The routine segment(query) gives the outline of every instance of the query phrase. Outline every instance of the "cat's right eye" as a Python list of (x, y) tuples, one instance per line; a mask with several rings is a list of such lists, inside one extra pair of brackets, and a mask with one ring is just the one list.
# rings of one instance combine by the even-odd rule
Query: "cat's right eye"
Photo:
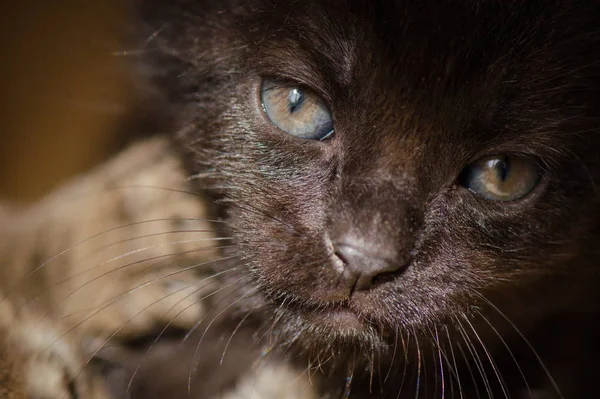
[(532, 191), (540, 181), (541, 175), (536, 163), (525, 157), (513, 155), (494, 155), (492, 156), (484, 157), (478, 160), (464, 169), (459, 178), (459, 183), (474, 193), (486, 199), (496, 201), (514, 201), (524, 197)]
[(332, 116), (324, 101), (314, 93), (309, 90), (297, 85), (288, 85), (273, 81), (264, 80), (261, 87), (261, 100), (264, 111), (271, 122), (281, 130), (297, 137), (315, 140), (324, 140), (330, 137), (334, 132)]

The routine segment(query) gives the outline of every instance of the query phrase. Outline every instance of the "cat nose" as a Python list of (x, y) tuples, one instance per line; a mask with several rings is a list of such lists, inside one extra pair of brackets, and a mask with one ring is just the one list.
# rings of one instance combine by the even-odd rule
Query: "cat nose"
[(392, 277), (392, 273), (398, 271), (403, 265), (394, 260), (395, 257), (388, 257), (370, 252), (368, 246), (364, 245), (358, 245), (338, 244), (334, 246), (335, 248), (335, 253), (340, 260), (344, 263), (343, 268), (338, 270), (341, 274), (346, 284), (350, 288), (351, 293), (355, 291), (363, 291), (371, 288), (378, 282)]

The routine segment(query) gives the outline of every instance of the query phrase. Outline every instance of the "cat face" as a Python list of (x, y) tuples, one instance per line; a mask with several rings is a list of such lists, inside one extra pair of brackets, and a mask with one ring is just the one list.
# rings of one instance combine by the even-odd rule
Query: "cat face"
[(566, 283), (588, 269), (582, 259), (590, 255), (598, 205), (594, 189), (600, 171), (596, 152), (600, 81), (597, 25), (599, 7), (545, 1), (508, 4), (493, 2), (336, 1), (177, 2), (163, 8), (159, 18), (168, 21), (161, 36), (181, 63), (175, 86), (182, 105), (182, 128), (178, 135), (200, 188), (209, 190), (219, 199), (247, 266), (244, 270), (261, 295), (260, 306), (272, 306), (286, 334), (306, 333), (325, 343), (379, 344), (401, 328), (420, 329), (452, 322), (482, 304), (481, 296), (513, 298), (521, 291), (537, 299), (546, 298), (538, 287), (545, 279), (558, 276)]

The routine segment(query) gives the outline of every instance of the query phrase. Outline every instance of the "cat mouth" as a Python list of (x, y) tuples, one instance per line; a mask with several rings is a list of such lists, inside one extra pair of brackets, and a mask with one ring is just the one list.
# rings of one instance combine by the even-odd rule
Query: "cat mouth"
[(325, 310), (322, 321), (327, 325), (335, 328), (348, 329), (363, 329), (366, 321), (362, 318), (357, 313), (353, 311), (349, 308), (335, 308), (333, 309)]
[(364, 316), (355, 310), (346, 302), (328, 306), (309, 306), (299, 311), (300, 315), (308, 325), (319, 327), (323, 327), (332, 331), (344, 334), (361, 333), (368, 329), (372, 328), (372, 323)]
[(333, 306), (308, 309), (304, 308), (297, 313), (302, 324), (304, 332), (309, 337), (303, 341), (311, 345), (317, 342), (324, 343), (331, 348), (338, 348), (335, 350), (344, 350), (353, 348), (378, 347), (385, 348), (387, 344), (386, 335), (383, 331), (387, 329), (370, 320), (365, 316), (348, 306)]

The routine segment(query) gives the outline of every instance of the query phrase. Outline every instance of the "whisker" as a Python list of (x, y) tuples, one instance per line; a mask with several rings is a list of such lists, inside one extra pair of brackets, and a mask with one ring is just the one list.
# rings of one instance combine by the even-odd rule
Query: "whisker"
[[(448, 340), (451, 354), (453, 367), (455, 371), (455, 376), (458, 386), (459, 392), (461, 399), (463, 398), (463, 392), (460, 377), (459, 371), (458, 369), (455, 355), (452, 342), (450, 338), (449, 332), (447, 326), (444, 326), (445, 333)], [(452, 370), (452, 366), (450, 369)]]
[(371, 353), (369, 361), (369, 393), (372, 394), (373, 390), (373, 386), (374, 368), (375, 356), (374, 349), (375, 348), (371, 347)]
[[(103, 266), (116, 261), (123, 259), (127, 257), (145, 252), (150, 250), (167, 246), (173, 246), (185, 244), (197, 243), (206, 241), (208, 240), (202, 239), (193, 239), (195, 240), (190, 240), (170, 241), (170, 242), (153, 245), (148, 246), (129, 251), (120, 255), (110, 258), (105, 261), (99, 263), (95, 265), (95, 266), (87, 270), (91, 270), (96, 267)], [(212, 249), (221, 249), (224, 247), (211, 247), (207, 248), (203, 248), (192, 250), (194, 252), (198, 252), (204, 250), (208, 251)], [(179, 252), (171, 254), (162, 255), (160, 256), (167, 257), (187, 254), (190, 252)], [(149, 261), (156, 260), (156, 258), (147, 258), (138, 262), (142, 263)], [(134, 264), (125, 265), (130, 266)]]
[[(151, 343), (144, 353), (143, 358), (146, 359), (151, 351), (171, 325), (176, 318), (196, 303), (200, 302), (215, 294), (215, 293), (219, 291), (215, 291), (202, 297), (193, 303), (187, 306), (172, 317), (170, 321), (166, 324), (157, 336)], [(131, 377), (127, 387), (125, 397), (128, 397), (132, 386), (133, 381), (141, 366), (142, 359), (138, 364)], [(169, 308), (165, 314), (167, 314), (180, 303), (198, 292), (207, 285), (198, 288), (191, 293), (174, 304)], [(211, 275), (210, 278), (215, 278), (227, 273), (237, 271), (239, 267), (234, 267)], [(193, 285), (198, 285), (206, 280), (202, 280)]]
[(406, 343), (405, 342), (404, 337), (401, 333), (400, 336), (404, 354), (404, 364), (403, 368), (402, 377), (398, 393), (396, 399), (399, 399), (403, 389), (407, 373), (408, 365), (408, 351), (410, 344), (410, 339), (411, 335), (409, 330), (409, 332), (407, 332), (407, 336)]
[[(133, 185), (121, 186), (116, 186), (112, 188), (118, 190), (133, 189), (131, 188), (138, 189), (142, 188), (145, 189), (151, 189), (155, 190), (173, 192), (175, 193), (188, 194), (205, 200), (205, 196), (198, 192), (187, 190), (181, 189), (177, 189), (161, 186), (150, 185), (138, 184), (131, 184)], [(225, 221), (219, 220), (218, 223), (226, 223)], [(215, 221), (209, 220), (213, 223)]]
[(529, 385), (526, 377), (521, 367), (514, 354), (502, 336), (486, 317), (480, 312), (476, 311), (479, 316), (486, 322), (498, 337), (508, 352), (516, 366), (525, 384), (530, 397), (534, 399), (533, 393)]
[[(71, 292), (65, 297), (57, 303), (60, 305), (86, 286), (112, 273), (131, 266), (158, 259), (162, 257), (166, 258), (167, 257), (183, 255), (189, 253), (196, 252), (209, 251), (213, 249), (228, 248), (231, 246), (216, 247), (204, 248), (183, 252), (174, 253), (145, 259), (127, 264), (109, 271), (88, 281)], [(139, 249), (141, 250), (131, 251), (124, 255), (117, 257), (115, 257), (107, 261), (98, 263), (77, 273), (71, 275), (54, 283), (54, 286), (47, 287), (42, 290), (38, 290), (30, 297), (29, 297), (24, 305), (34, 300), (36, 296), (42, 293), (48, 292), (57, 286), (65, 283), (92, 271), (97, 268), (124, 257), (124, 256), (138, 253), (156, 246)], [(51, 309), (41, 316), (38, 322), (42, 321), (51, 314)], [(190, 240), (186, 241), (172, 242), (168, 244), (190, 243), (197, 241), (195, 240)]]
[[(465, 365), (471, 377), (473, 384), (474, 389), (478, 399), (481, 399), (481, 397), (477, 381), (475, 377), (475, 375), (471, 367), (470, 362), (459, 341), (456, 341), (455, 343), (465, 362)], [(462, 393), (461, 396), (462, 398)]]
[(199, 350), (201, 344), (207, 332), (210, 328), (216, 319), (220, 316), (226, 311), (245, 298), (253, 294), (258, 291), (258, 287), (257, 287), (246, 293), (219, 312), (215, 317), (211, 320), (201, 336), (199, 340), (193, 355), (192, 358), (192, 363), (190, 371), (188, 378), (188, 393), (192, 392), (191, 391), (191, 387), (192, 373), (196, 367), (194, 358), (195, 359)]
[(269, 335), (269, 346), (273, 347), (272, 342), (272, 338), (274, 329), (276, 325), (281, 319), (283, 317), (283, 313), (282, 309), (284, 309), (286, 303), (288, 299), (289, 298), (284, 298), (277, 308), (274, 313), (277, 317), (274, 317), (270, 327), (269, 329), (265, 330), (265, 332), (259, 340), (260, 343), (268, 333)]
[(151, 43), (167, 28), (168, 24), (163, 24), (162, 26), (152, 32), (145, 40), (142, 44), (142, 48), (146, 47)]
[(140, 47), (132, 50), (126, 50), (114, 51), (110, 53), (111, 56), (122, 57), (141, 55), (146, 54), (152, 51), (157, 51), (154, 49), (147, 49), (148, 45), (154, 41), (167, 26), (165, 23), (164, 25), (157, 29), (148, 36), (144, 41)]
[(387, 372), (385, 377), (384, 378), (383, 383), (384, 385), (387, 381), (391, 373), (394, 364), (397, 351), (398, 341), (398, 328), (395, 329), (395, 334), (394, 347), (391, 362), (390, 360), (390, 365)]
[(82, 373), (84, 368), (87, 367), (92, 360), (104, 346), (122, 330), (126, 325), (132, 321), (138, 316), (146, 311), (150, 307), (158, 303), (163, 300), (172, 296), (190, 287), (192, 285), (186, 285), (181, 288), (160, 298), (153, 302), (143, 309), (138, 312), (125, 322), (117, 329), (105, 340), (101, 343), (97, 349), (92, 352), (92, 353), (84, 363), (79, 373), (76, 378)]
[(485, 353), (492, 368), (497, 378), (504, 395), (508, 399), (510, 396), (507, 390), (505, 381), (502, 377), (500, 371), (497, 366), (491, 354), (473, 325), (466, 315), (462, 315), (466, 322), (470, 327)]
[[(100, 312), (120, 299), (125, 297), (141, 289), (165, 278), (167, 278), (195, 268), (201, 266), (203, 266), (207, 264), (236, 258), (238, 256), (230, 256), (190, 266), (161, 276), (153, 279), (143, 284), (139, 285), (128, 291), (124, 293), (119, 295), (111, 300), (106, 304), (70, 328), (61, 335), (58, 339), (51, 343), (48, 349), (61, 338), (72, 332), (77, 328)], [(204, 280), (212, 278), (211, 275)]]
[(458, 330), (462, 336), (465, 343), (473, 359), (481, 377), (489, 397), (493, 398), (494, 396), (492, 392), (490, 384), (484, 369), (483, 364), (475, 347), (467, 333), (462, 325), (457, 318), (457, 324)]
[[(150, 261), (161, 259), (193, 253), (197, 253), (212, 250), (217, 250), (230, 248), (234, 248), (237, 246), (225, 246), (205, 248), (179, 252), (170, 254), (156, 256), (137, 261), (131, 262), (125, 265), (123, 265), (104, 273), (86, 282), (71, 292), (59, 302), (60, 305), (76, 293), (90, 284), (110, 274), (127, 268), (136, 265)], [(202, 265), (214, 263), (216, 261), (210, 261), (188, 267), (188, 268), (181, 269), (175, 274), (179, 274), (198, 267)], [(221, 257), (218, 261), (226, 259)]]
[[(129, 237), (128, 238), (112, 242), (99, 247), (93, 251), (85, 255), (88, 256), (93, 255), (100, 252), (117, 245), (142, 239), (154, 237), (174, 234), (193, 233), (212, 233), (214, 230), (206, 229), (190, 229), (186, 230), (182, 229), (183, 230), (170, 230), (162, 232), (156, 233), (152, 233), (141, 235)], [(191, 242), (214, 241), (233, 240), (233, 237), (208, 237), (196, 239)]]
[(301, 237), (303, 236), (294, 226), (286, 222), (282, 221), (282, 220), (263, 211), (262, 211), (254, 206), (247, 203), (245, 203), (242, 205), (237, 201), (234, 200), (235, 206), (248, 212), (253, 213), (259, 216), (264, 216), (286, 227), (297, 235)]
[(419, 343), (418, 338), (416, 334), (414, 334), (415, 336), (416, 345), (417, 349), (417, 375), (416, 386), (415, 399), (418, 399), (420, 391), (421, 375), (422, 360), (421, 355), (421, 349)]
[[(202, 172), (191, 175), (189, 175), (186, 179), (186, 181), (190, 181), (208, 178), (221, 175), (221, 172), (213, 171), (209, 171), (207, 172)], [(211, 184), (211, 188), (214, 187)]]
[[(77, 277), (79, 277), (99, 267), (134, 254), (138, 254), (145, 251), (168, 245), (174, 245), (185, 244), (208, 241), (226, 241), (231, 239), (227, 237), (219, 237), (212, 239), (200, 239), (180, 241), (173, 241), (157, 245), (148, 246), (134, 250), (98, 263), (79, 272), (71, 275), (54, 283), (56, 285), (61, 285)], [(153, 235), (146, 235), (120, 241), (112, 244), (116, 245), (121, 243), (139, 238), (145, 238)], [(182, 252), (167, 255), (171, 256), (176, 256), (180, 254), (186, 254)], [(207, 248), (204, 250), (217, 249), (222, 247), (212, 247), (211, 248)], [(155, 260), (149, 258), (145, 260)], [(157, 233), (158, 235), (163, 233)]]
[[(233, 281), (225, 285), (224, 285), (207, 296), (208, 297), (212, 296), (230, 287), (236, 285), (240, 281), (248, 278), (248, 276), (244, 275)], [(192, 334), (201, 324), (205, 320), (203, 319), (198, 320), (194, 326), (190, 329), (182, 339), (181, 344), (183, 344), (189, 339)], [(235, 290), (238, 290), (244, 288), (244, 284), (243, 286), (236, 287)], [(207, 298), (202, 298), (205, 299)]]
[(347, 375), (344, 388), (344, 392), (342, 398), (344, 399), (348, 399), (350, 395), (351, 391), (352, 384), (354, 376), (354, 367), (349, 368), (348, 375)]
[(309, 381), (309, 384), (311, 387), (314, 386), (312, 379), (311, 370), (313, 369), (312, 365), (312, 361), (310, 356), (309, 354), (307, 361), (308, 364), (307, 365), (306, 369), (307, 377)]
[(533, 346), (520, 330), (516, 326), (506, 315), (482, 294), (480, 292), (474, 291), (477, 295), (491, 307), (507, 322), (508, 322), (529, 348), (530, 349), (552, 385), (553, 388), (560, 398), (565, 399), (557, 384), (539, 355)]
[[(198, 285), (217, 276), (217, 273), (192, 285), (186, 285), (177, 290), (170, 293), (154, 301), (138, 312), (125, 322), (98, 346), (91, 354), (81, 367), (75, 378), (76, 379), (80, 377), (84, 370), (98, 353), (128, 324), (152, 306), (190, 287)], [(180, 303), (196, 293), (202, 289), (201, 287), (195, 290), (178, 301), (166, 312), (166, 314)], [(191, 304), (176, 315), (161, 332), (158, 338), (153, 342), (153, 346), (157, 342), (160, 337), (172, 322), (171, 321), (194, 304)], [(140, 365), (139, 364), (128, 385), (127, 393), (129, 393), (130, 385), (138, 370)], [(146, 358), (152, 346), (144, 353)], [(234, 269), (228, 269), (218, 274), (232, 271)]]
[(226, 344), (221, 357), (220, 362), (219, 364), (222, 365), (227, 351), (230, 344), (234, 336), (241, 327), (244, 322), (250, 315), (254, 310), (255, 309), (251, 309), (242, 319), (237, 325), (236, 327), (230, 336)]
[[(88, 237), (76, 243), (72, 246), (62, 251), (51, 257), (32, 270), (20, 280), (28, 278), (57, 259), (73, 251), (82, 245), (94, 239), (113, 232), (130, 227), (159, 222), (170, 221), (183, 221), (187, 220), (194, 221), (204, 221), (216, 223), (226, 223), (225, 221), (200, 218), (159, 218), (148, 220), (133, 222), (111, 228)], [(0, 304), (16, 290), (23, 281), (17, 281), (0, 300)]]
[[(113, 304), (120, 299), (150, 284), (169, 276), (164, 275), (157, 278), (142, 285), (140, 285), (129, 291), (109, 299), (106, 301), (93, 307), (67, 314), (62, 316), (61, 320), (65, 319), (82, 312), (87, 312), (95, 310), (100, 311)], [(238, 268), (231, 268), (218, 273), (212, 274), (203, 279), (198, 281), (195, 285), (202, 283), (224, 274), (238, 270)], [(214, 294), (219, 291), (214, 291), (195, 302), (196, 303)], [(188, 306), (176, 314), (174, 317), (175, 318), (181, 314), (191, 306)], [(174, 304), (170, 309), (171, 309), (183, 300), (194, 294), (194, 292)], [(199, 288), (201, 289), (207, 286), (205, 285)], [(172, 320), (167, 327), (172, 323)], [(186, 287), (192, 286), (190, 284)], [(96, 313), (91, 316), (94, 316), (97, 312)]]
[[(436, 356), (435, 350), (438, 347), (434, 347), (430, 352), (433, 363), (433, 371), (434, 379), (433, 384), (434, 390), (432, 398), (437, 398), (439, 389), (440, 381), (440, 377), (437, 371), (438, 365), (438, 356)], [(431, 337), (430, 341), (435, 343), (435, 337), (429, 326), (425, 328)], [(425, 381), (429, 381), (425, 372)], [(429, 397), (426, 390), (425, 397)], [(425, 385), (426, 389), (429, 384), (427, 382)], [(425, 357), (424, 360), (425, 362)]]
[(442, 350), (440, 344), (438, 331), (436, 326), (435, 328), (435, 338), (434, 342), (436, 343), (438, 354), (440, 368), (441, 388), (441, 398), (444, 399), (445, 397), (445, 380), (443, 363), (442, 358)]
[(333, 359), (333, 354), (332, 354), (324, 360), (320, 360), (322, 359), (320, 357), (321, 353), (319, 353), (318, 360), (319, 364), (318, 365), (318, 370), (322, 373), (323, 373), (324, 375), (325, 371), (323, 368), (323, 366), (331, 360)]

